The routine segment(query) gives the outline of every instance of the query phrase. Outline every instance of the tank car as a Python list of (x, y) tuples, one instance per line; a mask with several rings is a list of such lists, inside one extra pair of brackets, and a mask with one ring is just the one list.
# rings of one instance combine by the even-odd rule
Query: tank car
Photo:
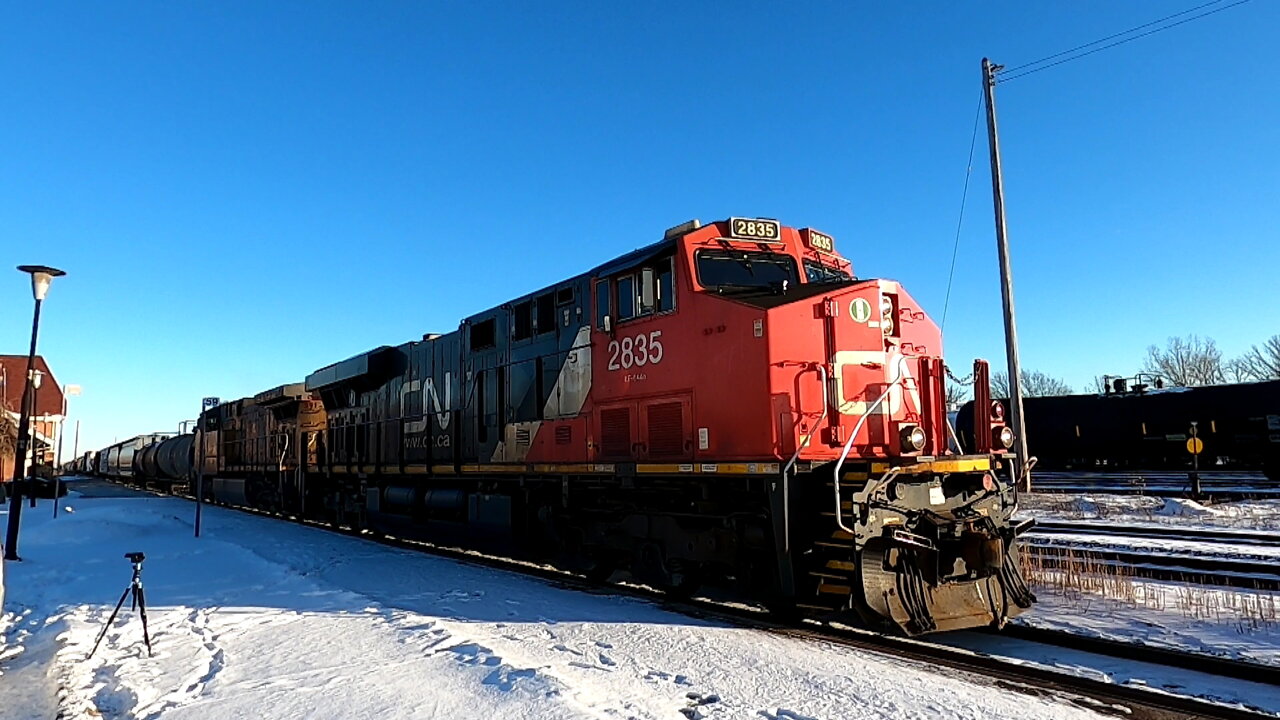
[[(1199, 387), (1172, 387), (1142, 378), (1131, 380), (1118, 378), (1101, 394), (1025, 398), (1024, 403), (1029, 453), (1038, 458), (1037, 468), (1055, 470), (1184, 470), (1193, 467), (1186, 443), (1193, 433), (1203, 443), (1198, 465), (1202, 469), (1261, 470), (1272, 480), (1280, 481), (1280, 380)], [(962, 438), (970, 433), (968, 423), (962, 420), (958, 429)], [(959, 415), (968, 419), (966, 408)]]
[[(196, 453), (212, 500), (300, 514), (336, 523), (530, 555), (599, 577), (624, 569), (639, 579), (684, 593), (703, 580), (733, 583), (773, 606), (826, 614), (910, 633), (1001, 624), (1034, 601), (1019, 572), (1009, 428), (983, 404), (965, 455), (949, 449), (941, 333), (917, 301), (897, 281), (857, 277), (830, 235), (764, 218), (731, 218), (705, 225), (692, 221), (668, 230), (661, 240), (581, 274), (467, 317), (455, 330), (373, 350), (319, 369), (298, 383), (204, 411)], [(985, 362), (975, 366), (975, 397), (990, 399)]]

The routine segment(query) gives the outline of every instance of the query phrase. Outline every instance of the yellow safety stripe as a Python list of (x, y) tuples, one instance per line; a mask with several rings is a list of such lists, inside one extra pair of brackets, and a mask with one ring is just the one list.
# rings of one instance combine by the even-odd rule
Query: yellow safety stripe
[[(756, 474), (777, 474), (782, 466), (775, 462), (761, 463), (638, 463), (634, 470), (639, 474), (706, 474), (729, 475)], [(461, 473), (542, 474), (614, 474), (617, 470), (617, 463), (537, 464), (467, 464), (460, 467)], [(397, 465), (354, 465), (343, 463), (329, 466), (330, 471), (335, 473), (432, 474), (456, 474), (454, 465), (439, 464), (428, 466), (424, 464), (407, 464), (402, 468)], [(277, 470), (275, 466), (226, 466), (222, 469), (227, 472)], [(866, 479), (867, 473), (846, 473), (845, 479)]]
[(780, 465), (776, 463), (700, 463), (696, 464), (637, 464), (636, 469), (637, 473), (661, 473), (665, 474), (684, 473), (717, 474), (772, 474), (780, 472)]
[[(991, 466), (991, 458), (987, 456), (975, 456), (924, 461), (898, 466), (900, 474), (908, 475), (921, 474), (936, 474), (978, 472), (990, 470)], [(890, 463), (877, 462), (872, 464), (872, 472), (878, 474), (887, 472), (894, 467)], [(846, 474), (845, 479), (866, 479), (865, 473), (862, 478), (855, 478), (850, 474)]]

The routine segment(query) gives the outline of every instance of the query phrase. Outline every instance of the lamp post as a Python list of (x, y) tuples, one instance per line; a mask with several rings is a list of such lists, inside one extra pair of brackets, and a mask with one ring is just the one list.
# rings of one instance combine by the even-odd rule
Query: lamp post
[(57, 519), (60, 493), (60, 480), (63, 461), (62, 457), (63, 439), (68, 406), (67, 397), (80, 395), (82, 388), (78, 385), (64, 385), (62, 389), (63, 404), (62, 409), (62, 418), (59, 422), (58, 433), (57, 456), (55, 462), (55, 483), (53, 497), (53, 517)]
[(34, 368), (41, 308), (43, 301), (54, 278), (65, 275), (64, 271), (47, 266), (26, 265), (17, 267), (19, 271), (28, 273), (31, 277), (34, 305), (33, 323), (27, 369), (27, 381), (24, 386), (24, 394), (18, 431), (12, 487), (13, 491), (6, 535), (4, 560), (20, 560), (17, 551), (18, 534), (22, 507), (22, 494), (27, 452), (30, 441), (30, 416), (27, 409), (29, 400), (32, 394), (31, 372)]
[[(34, 480), (34, 473), (38, 465), (36, 451), (39, 444), (38, 437), (40, 433), (38, 424), (41, 416), (37, 416), (38, 400), (38, 391), (42, 383), (43, 372), (35, 369), (28, 370), (31, 391), (30, 406), (28, 413), (31, 422), (36, 424), (35, 432), (29, 432), (29, 438), (35, 436), (34, 441), (30, 442), (29, 460), (24, 459), (27, 470), (24, 474), (24, 479)], [(36, 507), (36, 496), (33, 485), (31, 489), (29, 500), (31, 509)], [(48, 436), (46, 431), (46, 441)]]

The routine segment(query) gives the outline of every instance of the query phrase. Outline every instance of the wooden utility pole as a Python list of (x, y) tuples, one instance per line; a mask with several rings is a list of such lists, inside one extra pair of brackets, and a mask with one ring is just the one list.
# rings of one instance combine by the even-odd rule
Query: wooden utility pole
[[(986, 58), (982, 59), (982, 72), (988, 130), (996, 235), (999, 262), (1010, 396), (1009, 400), (1011, 427), (1015, 434), (1014, 450), (1017, 457), (1014, 463), (1015, 477), (1021, 477), (1028, 458), (1013, 291), (1011, 266), (1006, 229), (1001, 166), (994, 93), (996, 74), (1004, 66), (994, 65)], [(1030, 490), (1030, 477), (1027, 473), (1021, 490)]]

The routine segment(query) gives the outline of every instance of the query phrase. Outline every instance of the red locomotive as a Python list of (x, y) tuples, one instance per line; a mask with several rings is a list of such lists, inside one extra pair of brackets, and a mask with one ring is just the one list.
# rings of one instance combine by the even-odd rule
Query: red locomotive
[(941, 331), (912, 297), (894, 281), (856, 278), (829, 235), (758, 218), (733, 218), (703, 226), (695, 221), (668, 230), (662, 240), (578, 276), (465, 319), (456, 331), (374, 351), (322, 368), (298, 383), (213, 408), (203, 415), (197, 454), (211, 497), (219, 501), (310, 515), (339, 523), (484, 547), (505, 546), (601, 577), (623, 568), (645, 581), (684, 592), (703, 579), (731, 580), (769, 603), (819, 612), (846, 611), (870, 624), (894, 625), (909, 633), (1003, 623), (1034, 600), (1020, 575), (1012, 513), (1016, 497), (1004, 454), (1014, 439), (989, 395), (985, 363), (975, 362), (975, 444), (960, 455), (947, 421)]

